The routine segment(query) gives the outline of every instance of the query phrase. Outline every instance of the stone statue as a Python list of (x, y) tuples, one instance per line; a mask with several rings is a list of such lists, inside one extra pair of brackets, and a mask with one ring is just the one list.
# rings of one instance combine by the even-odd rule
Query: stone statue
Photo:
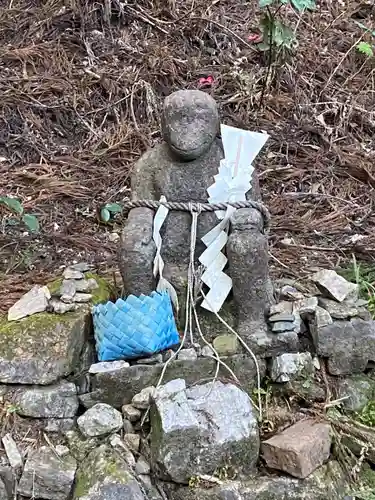
[[(158, 200), (163, 194), (168, 201), (191, 202), (208, 202), (207, 189), (213, 182), (224, 154), (219, 134), (220, 125), (217, 107), (212, 97), (201, 91), (176, 91), (165, 99), (161, 123), (164, 142), (145, 153), (135, 165), (132, 173), (131, 186), (133, 200), (145, 199)], [(225, 307), (232, 312), (224, 318), (245, 337), (266, 329), (265, 311), (274, 300), (268, 273), (268, 251), (267, 238), (263, 231), (263, 219), (258, 211), (252, 208), (237, 210), (232, 219), (229, 239), (226, 249), (229, 264), (226, 270), (233, 280), (233, 295), (227, 300), (231, 303)], [(126, 294), (148, 294), (157, 287), (152, 272), (156, 248), (152, 238), (154, 210), (145, 208), (131, 209), (122, 234), (119, 259)], [(170, 211), (162, 229), (163, 244), (162, 257), (165, 263), (164, 276), (175, 288), (182, 306), (186, 288), (189, 254), (191, 215), (187, 212)], [(199, 214), (196, 253), (197, 260), (206, 247), (199, 239), (219, 222), (214, 212)], [(260, 192), (258, 178), (254, 173), (251, 190), (247, 195), (248, 199), (260, 201)], [(205, 315), (205, 324), (216, 321), (214, 314), (199, 308), (199, 314)]]

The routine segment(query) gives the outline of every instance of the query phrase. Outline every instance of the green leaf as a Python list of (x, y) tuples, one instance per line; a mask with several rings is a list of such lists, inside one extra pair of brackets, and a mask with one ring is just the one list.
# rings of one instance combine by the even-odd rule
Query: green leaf
[(106, 204), (104, 208), (110, 212), (110, 213), (114, 213), (113, 214), (122, 212), (123, 209), (122, 206), (116, 203), (111, 203), (113, 204)]
[(23, 207), (19, 200), (15, 198), (12, 198), (4, 196), (0, 197), (0, 203), (1, 203), (6, 206), (12, 211), (19, 215), (23, 214)]
[(24, 214), (22, 218), (22, 220), (27, 227), (31, 232), (39, 232), (40, 226), (37, 217), (31, 214)]
[(264, 8), (265, 7), (273, 4), (274, 2), (275, 4), (275, 0), (259, 0), (259, 6), (260, 8)]
[(102, 221), (106, 223), (107, 222), (110, 220), (111, 215), (109, 211), (105, 208), (105, 207), (101, 209), (100, 213), (100, 217)]
[(301, 12), (307, 9), (312, 10), (316, 7), (316, 3), (315, 0), (291, 0), (291, 2), (294, 8)]
[(359, 52), (366, 55), (368, 57), (373, 57), (374, 55), (374, 51), (372, 47), (369, 43), (365, 42), (359, 42), (356, 47)]

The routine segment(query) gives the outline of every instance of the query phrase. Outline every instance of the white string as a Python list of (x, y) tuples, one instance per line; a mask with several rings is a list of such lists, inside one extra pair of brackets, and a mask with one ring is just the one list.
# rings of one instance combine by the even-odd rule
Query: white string
[[(238, 378), (227, 364), (221, 360), (218, 353), (211, 343), (206, 340), (201, 329), (199, 320), (194, 300), (194, 288), (195, 280), (199, 279), (195, 269), (194, 263), (197, 234), (197, 229), (198, 217), (201, 212), (198, 204), (198, 210), (193, 210), (192, 204), (190, 204), (191, 217), (192, 217), (190, 241), (190, 255), (188, 273), (187, 289), (185, 307), (185, 324), (183, 337), (180, 345), (176, 352), (173, 352), (170, 358), (165, 363), (157, 384), (156, 389), (160, 387), (167, 368), (170, 362), (175, 359), (184, 346), (188, 332), (190, 336), (191, 345), (194, 345), (193, 325), (192, 321), (193, 315), (195, 320), (198, 332), (203, 342), (211, 348), (215, 356), (211, 356), (217, 363), (216, 372), (209, 393), (211, 392), (214, 383), (217, 379), (219, 372), (220, 365), (223, 365), (229, 372), (234, 379), (238, 382)], [(258, 398), (258, 408), (260, 422), (262, 419), (262, 404), (260, 391), (261, 387), (261, 381), (259, 365), (256, 356), (250, 348), (237, 332), (216, 312), (213, 312), (216, 316), (228, 329), (232, 333), (233, 333), (242, 345), (251, 356), (255, 363), (257, 374)], [(149, 411), (148, 409), (142, 420), (142, 426), (145, 421)], [(207, 298), (202, 289), (200, 291), (204, 299), (207, 301)]]

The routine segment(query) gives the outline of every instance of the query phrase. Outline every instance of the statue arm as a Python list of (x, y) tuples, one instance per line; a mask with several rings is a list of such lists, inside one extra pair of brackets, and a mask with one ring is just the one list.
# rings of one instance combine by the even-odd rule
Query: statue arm
[[(124, 285), (125, 295), (133, 294), (137, 295), (144, 294), (150, 294), (155, 288), (155, 280), (153, 276), (153, 262), (156, 251), (156, 246), (153, 240), (153, 227), (154, 211), (149, 208), (140, 208), (132, 209), (129, 213), (122, 232), (118, 257), (120, 270)], [(132, 200), (143, 199), (149, 200), (155, 199), (154, 194), (154, 183), (151, 162), (147, 154), (143, 157), (134, 165), (131, 182)]]

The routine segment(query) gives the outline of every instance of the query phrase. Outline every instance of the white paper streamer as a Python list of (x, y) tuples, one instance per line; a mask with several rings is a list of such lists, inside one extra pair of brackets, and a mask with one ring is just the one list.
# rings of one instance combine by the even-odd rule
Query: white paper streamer
[[(245, 201), (247, 192), (251, 189), (252, 174), (254, 169), (252, 163), (268, 138), (267, 134), (257, 133), (222, 125), (221, 132), (225, 157), (220, 163), (218, 174), (214, 177), (215, 183), (207, 189), (209, 203)], [(227, 259), (222, 252), (227, 242), (230, 219), (234, 212), (234, 208), (228, 207), (227, 211), (217, 211), (216, 215), (222, 221), (201, 239), (207, 247), (199, 259), (201, 263), (206, 269), (202, 276), (202, 280), (210, 289), (206, 295), (207, 299), (202, 302), (201, 306), (209, 311), (217, 313), (221, 308), (232, 288), (232, 279), (223, 272)]]
[[(167, 291), (171, 298), (172, 302), (178, 312), (179, 307), (177, 294), (174, 288), (163, 276), (164, 262), (161, 256), (162, 239), (160, 232), (162, 226), (169, 212), (169, 209), (162, 205), (158, 209), (154, 217), (153, 230), (153, 239), (156, 245), (156, 254), (154, 259), (153, 274), (155, 278), (159, 275), (159, 281), (157, 287), (157, 292)], [(166, 199), (163, 195), (160, 199), (161, 202), (166, 202)]]

